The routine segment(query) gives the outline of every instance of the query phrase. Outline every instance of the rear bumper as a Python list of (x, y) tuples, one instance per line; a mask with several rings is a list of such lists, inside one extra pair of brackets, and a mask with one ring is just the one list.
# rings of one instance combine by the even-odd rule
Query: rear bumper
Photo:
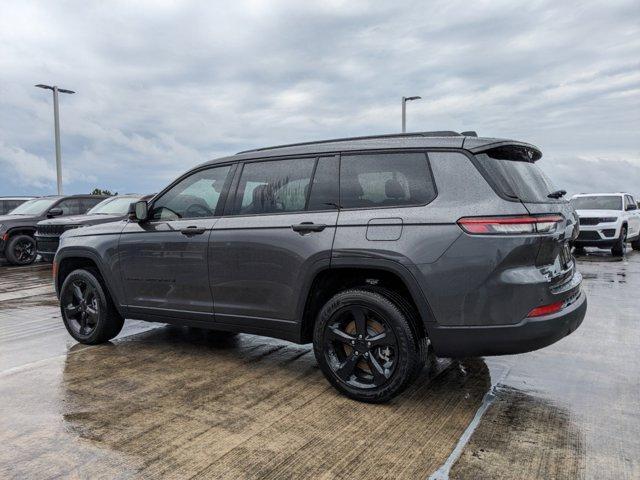
[(587, 300), (584, 292), (580, 292), (580, 296), (571, 305), (559, 312), (551, 315), (533, 318), (528, 318), (516, 325), (486, 326), (454, 327), (440, 327), (432, 328), (429, 333), (435, 354), (442, 357), (466, 357), (500, 355), (523, 353), (539, 349), (557, 342), (577, 329), (583, 321), (587, 307)]

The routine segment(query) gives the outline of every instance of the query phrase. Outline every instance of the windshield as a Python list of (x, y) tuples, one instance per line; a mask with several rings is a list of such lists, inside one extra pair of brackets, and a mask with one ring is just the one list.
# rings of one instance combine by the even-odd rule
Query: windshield
[(622, 210), (622, 196), (582, 196), (580, 197), (576, 197), (571, 200), (571, 203), (576, 210)]
[(476, 155), (488, 175), (496, 182), (499, 189), (507, 196), (518, 199), (524, 202), (557, 202), (558, 200), (548, 198), (549, 194), (557, 190), (551, 181), (537, 165), (531, 161), (527, 154), (527, 150), (522, 147), (498, 147)]
[(40, 215), (50, 208), (54, 203), (58, 201), (58, 198), (43, 198), (41, 199), (36, 199), (28, 201), (20, 205), (10, 212), (11, 215)]
[(108, 215), (112, 214), (117, 215), (126, 215), (131, 204), (136, 202), (141, 198), (137, 197), (111, 197), (101, 202), (88, 211), (86, 215), (95, 215), (97, 214)]

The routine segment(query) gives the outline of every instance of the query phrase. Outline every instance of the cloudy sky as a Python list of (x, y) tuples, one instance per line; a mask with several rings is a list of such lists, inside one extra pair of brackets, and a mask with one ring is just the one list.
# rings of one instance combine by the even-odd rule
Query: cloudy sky
[(78, 94), (60, 96), (65, 192), (83, 193), (97, 187), (124, 192), (155, 192), (183, 171), (203, 161), (256, 146), (344, 136), (399, 132), (401, 95), (420, 95), (424, 98), (408, 106), (408, 130), (477, 130), (481, 135), (514, 138), (534, 143), (544, 150), (541, 165), (558, 185), (572, 192), (626, 190), (640, 195), (640, 4), (639, 0), (590, 2), (548, 1), (415, 1), (219, 1), (56, 1), (4, 0), (0, 17), (0, 195), (55, 193), (52, 104), (51, 93), (32, 87), (39, 82), (76, 90)]

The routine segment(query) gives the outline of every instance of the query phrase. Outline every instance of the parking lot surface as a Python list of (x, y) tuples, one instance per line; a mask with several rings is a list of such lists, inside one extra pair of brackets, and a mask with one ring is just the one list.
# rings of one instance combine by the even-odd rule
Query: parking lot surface
[(640, 479), (640, 254), (631, 251), (622, 261), (605, 254), (591, 254), (578, 259), (590, 305), (584, 323), (574, 334), (543, 350), (521, 355), (457, 361), (438, 359), (409, 390), (387, 405), (367, 405), (344, 398), (331, 388), (320, 373), (310, 347), (248, 335), (226, 338), (198, 330), (131, 321), (111, 344), (90, 347), (76, 344), (64, 329), (51, 284), (49, 265), (16, 268), (0, 266), (0, 478), (159, 478), (412, 478), (585, 478)]

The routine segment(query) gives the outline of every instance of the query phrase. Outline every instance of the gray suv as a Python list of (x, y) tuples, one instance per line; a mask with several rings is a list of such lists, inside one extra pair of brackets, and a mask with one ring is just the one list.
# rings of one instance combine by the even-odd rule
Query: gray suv
[(34, 236), (37, 223), (42, 220), (57, 217), (82, 214), (106, 198), (102, 196), (88, 195), (74, 195), (70, 196), (47, 196), (29, 200), (21, 204), (5, 215), (0, 215), (0, 257), (4, 256), (11, 265), (27, 265), (33, 263), (37, 257), (36, 242)]
[(341, 392), (360, 401), (381, 402), (388, 400), (412, 383), (425, 363), (428, 350), (445, 357), (511, 354), (542, 348), (573, 332), (582, 322), (588, 304), (568, 245), (579, 233), (575, 211), (536, 166), (541, 151), (526, 143), (445, 132), (429, 132), (314, 142), (253, 150), (204, 163), (183, 175), (149, 201), (137, 202), (129, 222), (108, 223), (64, 232), (54, 262), (55, 281), (65, 327), (76, 340), (89, 345), (107, 341), (119, 333), (126, 318), (264, 335), (301, 343), (313, 342), (315, 357), (328, 380)]

